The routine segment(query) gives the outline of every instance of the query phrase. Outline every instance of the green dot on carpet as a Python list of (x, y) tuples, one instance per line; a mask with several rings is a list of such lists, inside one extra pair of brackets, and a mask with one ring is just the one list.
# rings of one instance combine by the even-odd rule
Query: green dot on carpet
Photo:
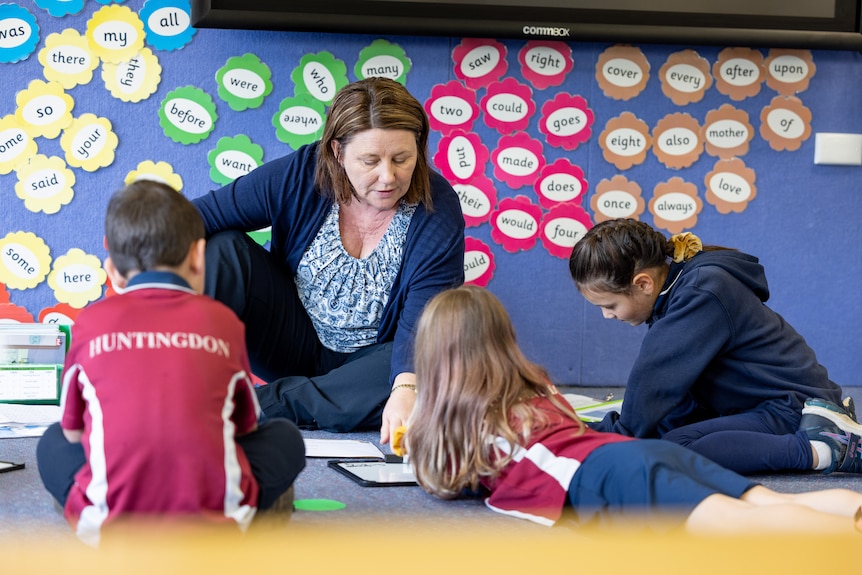
[(294, 501), (294, 506), (296, 510), (316, 511), (330, 511), (339, 510), (345, 508), (346, 504), (339, 501), (328, 499), (300, 499)]

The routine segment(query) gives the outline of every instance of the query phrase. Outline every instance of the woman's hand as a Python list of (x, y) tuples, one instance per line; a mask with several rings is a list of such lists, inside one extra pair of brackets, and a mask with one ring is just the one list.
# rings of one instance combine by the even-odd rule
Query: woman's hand
[(387, 402), (382, 415), (382, 424), (380, 436), (380, 443), (385, 444), (389, 442), (392, 432), (399, 426), (406, 425), (416, 399), (415, 384), (415, 373), (404, 372), (398, 375), (395, 379), (390, 396)]

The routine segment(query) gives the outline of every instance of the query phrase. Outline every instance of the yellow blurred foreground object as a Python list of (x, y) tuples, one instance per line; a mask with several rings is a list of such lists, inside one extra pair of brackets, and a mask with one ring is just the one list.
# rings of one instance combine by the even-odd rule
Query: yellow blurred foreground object
[(6, 537), (0, 544), (4, 574), (53, 574), (77, 569), (90, 575), (265, 573), (378, 575), (390, 573), (516, 574), (541, 573), (635, 573), (639, 575), (712, 574), (732, 575), (778, 573), (853, 573), (860, 538), (850, 534), (846, 536), (804, 534), (757, 536), (695, 536), (683, 534), (645, 535), (623, 530), (594, 532), (563, 527), (537, 531), (502, 530), (475, 526), (441, 525), (425, 519), (389, 521), (381, 516), (365, 525), (314, 527), (297, 525), (253, 530), (244, 535), (222, 529), (126, 529), (105, 539), (98, 550), (73, 541), (46, 546), (45, 540), (32, 534), (17, 540)]

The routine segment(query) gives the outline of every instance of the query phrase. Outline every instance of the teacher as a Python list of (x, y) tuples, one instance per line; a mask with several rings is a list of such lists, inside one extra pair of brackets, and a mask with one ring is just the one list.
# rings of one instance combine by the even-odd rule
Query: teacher
[[(383, 78), (369, 78), (344, 86), (332, 101), (321, 140), (261, 166), (224, 187), (193, 200), (205, 220), (207, 237), (205, 293), (230, 306), (246, 326), (246, 340), (254, 374), (268, 383), (255, 388), (265, 416), (288, 418), (300, 426), (340, 432), (380, 427), (380, 442), (387, 443), (392, 430), (406, 423), (416, 399), (412, 344), (416, 322), (426, 302), (440, 291), (464, 283), (464, 221), (458, 196), (442, 176), (432, 170), (427, 160), (428, 118), (422, 106), (399, 82)], [(269, 252), (255, 243), (245, 232), (272, 227)]]

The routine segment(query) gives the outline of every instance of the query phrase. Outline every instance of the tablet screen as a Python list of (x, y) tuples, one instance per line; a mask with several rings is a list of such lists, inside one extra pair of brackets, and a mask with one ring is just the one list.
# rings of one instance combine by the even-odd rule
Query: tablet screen
[(342, 473), (364, 486), (398, 486), (417, 485), (415, 476), (409, 463), (389, 463), (381, 461), (330, 461), (329, 466)]

